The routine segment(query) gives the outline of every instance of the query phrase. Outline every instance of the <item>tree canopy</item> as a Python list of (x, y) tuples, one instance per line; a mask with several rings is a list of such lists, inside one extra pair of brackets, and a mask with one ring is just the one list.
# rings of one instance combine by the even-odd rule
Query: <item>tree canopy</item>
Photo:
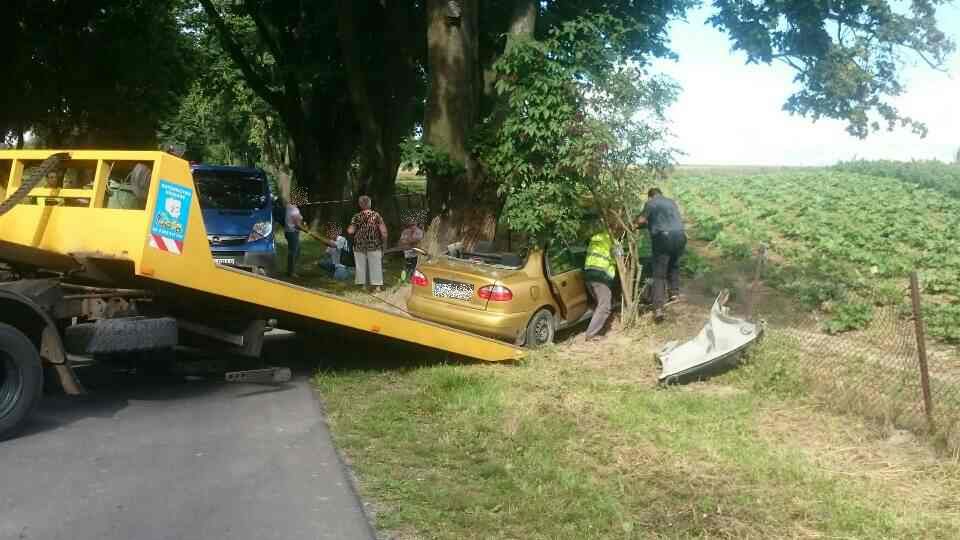
[(125, 148), (143, 147), (155, 143), (158, 124), (174, 111), (189, 86), (193, 59), (192, 36), (185, 31), (182, 16), (186, 7), (180, 0), (149, 0), (114, 2), (68, 2), (12, 0), (4, 5), (3, 30), (6, 46), (5, 78), (0, 91), (0, 138), (22, 143), (24, 134), (31, 131), (49, 146), (107, 146)]
[[(600, 51), (612, 64), (645, 70), (652, 58), (671, 58), (668, 27), (702, 2), (693, 0), (337, 0), (325, 3), (282, 0), (135, 0), (74, 2), (10, 0), (1, 23), (7, 42), (8, 76), (0, 92), (0, 140), (22, 145), (27, 133), (46, 146), (156, 147), (159, 142), (179, 142), (197, 159), (262, 165), (308, 189), (313, 200), (341, 199), (345, 194), (369, 193), (383, 206), (391, 203), (396, 173), (405, 152), (428, 173), (431, 215), (444, 215), (456, 235), (475, 224), (473, 234), (488, 235), (509, 196), (522, 196), (491, 148), (516, 151), (510, 160), (527, 159), (526, 168), (543, 166), (526, 148), (539, 120), (517, 105), (515, 91), (544, 102), (562, 97), (553, 85), (523, 86), (507, 66), (519, 67), (517, 54), (543, 53), (570, 88), (590, 79), (571, 65), (585, 66)], [(945, 0), (713, 0), (710, 23), (730, 36), (731, 46), (756, 63), (782, 62), (794, 69), (796, 90), (783, 106), (788, 113), (846, 121), (851, 134), (861, 138), (876, 130), (903, 127), (924, 135), (923, 119), (906, 118), (892, 100), (904, 91), (901, 75), (904, 62), (914, 59), (940, 70), (955, 46), (937, 26), (936, 13)], [(571, 113), (562, 107), (551, 114)]]

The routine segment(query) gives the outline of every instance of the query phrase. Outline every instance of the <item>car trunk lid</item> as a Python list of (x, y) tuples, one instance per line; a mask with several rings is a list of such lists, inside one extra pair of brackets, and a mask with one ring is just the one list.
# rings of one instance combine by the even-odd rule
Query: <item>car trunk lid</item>
[(479, 289), (485, 286), (499, 284), (502, 280), (519, 271), (518, 269), (501, 267), (443, 256), (421, 264), (418, 269), (427, 279), (427, 286), (414, 286), (412, 294), (427, 296), (439, 301), (480, 310), (486, 310), (489, 301), (478, 296)]

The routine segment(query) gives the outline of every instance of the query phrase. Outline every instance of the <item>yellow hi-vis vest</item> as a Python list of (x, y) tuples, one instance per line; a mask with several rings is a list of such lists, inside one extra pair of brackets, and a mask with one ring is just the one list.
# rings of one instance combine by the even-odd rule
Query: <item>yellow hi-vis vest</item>
[(616, 276), (616, 267), (615, 262), (612, 256), (613, 241), (608, 233), (604, 231), (593, 235), (590, 241), (585, 262), (585, 270), (595, 270), (605, 273), (612, 281)]

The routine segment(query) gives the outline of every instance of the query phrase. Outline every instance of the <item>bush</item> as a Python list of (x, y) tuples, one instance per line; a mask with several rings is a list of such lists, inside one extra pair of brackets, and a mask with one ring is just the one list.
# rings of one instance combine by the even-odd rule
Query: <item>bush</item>
[(857, 302), (853, 303), (842, 304), (837, 307), (832, 317), (824, 323), (824, 329), (831, 334), (836, 334), (849, 331), (864, 329), (871, 323), (874, 317), (874, 308), (871, 304)]

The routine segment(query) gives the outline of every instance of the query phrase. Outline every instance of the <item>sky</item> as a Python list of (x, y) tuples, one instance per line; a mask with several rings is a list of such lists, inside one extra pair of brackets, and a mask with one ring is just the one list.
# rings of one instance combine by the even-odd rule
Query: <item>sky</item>
[[(741, 52), (731, 52), (728, 37), (705, 22), (713, 10), (708, 6), (688, 12), (687, 21), (671, 23), (670, 35), (673, 49), (680, 57), (679, 61), (657, 60), (653, 68), (670, 76), (682, 86), (683, 91), (669, 113), (677, 147), (687, 153), (678, 160), (683, 164), (819, 166), (853, 158), (906, 160), (915, 159), (937, 159), (951, 162), (960, 145), (960, 53), (955, 53), (948, 58), (947, 74), (917, 64), (909, 65), (903, 72), (904, 94), (893, 100), (901, 113), (926, 123), (930, 132), (923, 140), (908, 129), (876, 132), (863, 141), (845, 132), (846, 122), (822, 119), (817, 122), (783, 111), (782, 106), (795, 89), (792, 69), (779, 63), (746, 65), (746, 56)], [(938, 12), (939, 27), (956, 42), (960, 42), (960, 3), (943, 5)]]

